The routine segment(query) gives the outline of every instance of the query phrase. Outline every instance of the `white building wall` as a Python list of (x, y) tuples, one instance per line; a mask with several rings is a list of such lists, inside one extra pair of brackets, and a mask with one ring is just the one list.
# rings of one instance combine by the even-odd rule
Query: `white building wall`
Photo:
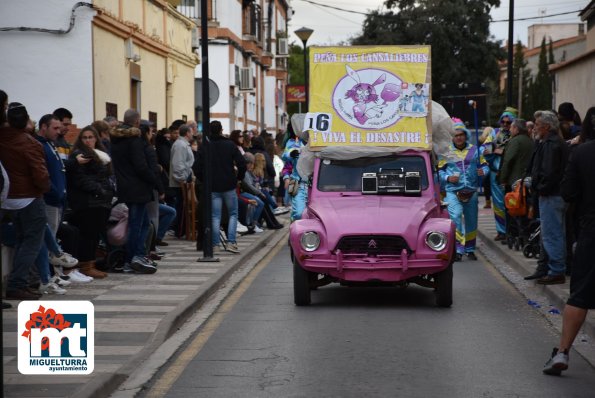
[(265, 80), (264, 84), (265, 90), (265, 101), (264, 106), (265, 112), (265, 118), (264, 122), (267, 128), (274, 128), (276, 124), (276, 109), (275, 105), (276, 89), (276, 78), (273, 76), (265, 76)]
[[(211, 108), (211, 113), (225, 113), (229, 112), (229, 101), (226, 100), (229, 92), (230, 79), (229, 72), (229, 50), (227, 45), (209, 45), (209, 78), (217, 84), (219, 91), (219, 99)], [(202, 74), (202, 68), (200, 64), (195, 68), (195, 77), (200, 78)]]
[(216, 17), (221, 27), (227, 28), (236, 35), (241, 38), (242, 36), (242, 4), (236, 0), (219, 0), (217, 3), (217, 10)]
[(587, 111), (590, 107), (594, 106), (593, 99), (593, 94), (595, 91), (595, 55), (588, 58), (572, 64), (555, 72), (554, 109), (564, 102), (571, 102), (581, 117), (584, 118)]
[[(216, 103), (210, 109), (210, 113), (229, 113), (230, 109), (229, 91), (230, 79), (229, 70), (230, 66), (229, 51), (228, 45), (221, 45), (211, 44), (209, 47), (209, 79), (216, 83), (219, 90), (219, 97)], [(230, 124), (228, 118), (210, 117), (213, 119), (219, 120), (224, 128), (224, 132), (229, 133)], [(195, 78), (202, 78), (202, 67), (200, 63), (195, 69)]]
[(545, 36), (546, 44), (548, 44), (550, 39), (555, 41), (576, 36), (581, 33), (580, 26), (585, 26), (581, 23), (576, 23), (566, 24), (560, 23), (558, 24), (539, 24), (531, 25), (528, 29), (528, 48), (530, 49), (540, 47), (543, 39)]
[[(559, 63), (565, 61), (567, 61), (576, 57), (585, 52), (586, 48), (586, 40), (582, 40), (567, 45), (554, 48), (553, 53), (554, 55), (555, 63)], [(531, 70), (531, 76), (536, 76), (538, 71), (539, 63), (539, 53), (538, 53), (530, 57), (526, 57), (527, 64), (527, 68)], [(549, 55), (549, 42), (546, 47)]]
[[(73, 30), (66, 34), (57, 34), (13, 31), (0, 33), (0, 53), (2, 57), (0, 64), (0, 88), (9, 94), (9, 100), (23, 103), (27, 108), (31, 118), (35, 120), (59, 107), (68, 108), (74, 115), (73, 123), (82, 126), (93, 122), (93, 70), (91, 21), (95, 13), (89, 7), (79, 7), (75, 12), (76, 18)], [(1, 0), (0, 5), (0, 27), (30, 27), (52, 29), (66, 29), (70, 23), (71, 9), (78, 0)]]

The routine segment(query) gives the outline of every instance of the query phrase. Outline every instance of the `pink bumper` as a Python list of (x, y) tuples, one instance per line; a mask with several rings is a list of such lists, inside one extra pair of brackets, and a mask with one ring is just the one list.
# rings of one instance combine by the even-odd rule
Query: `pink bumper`
[(446, 268), (451, 260), (445, 259), (433, 258), (419, 259), (408, 256), (406, 252), (399, 256), (392, 256), (372, 257), (343, 255), (339, 252), (335, 255), (318, 255), (310, 253), (296, 253), (296, 260), (304, 269), (309, 271), (332, 276), (340, 280), (362, 282), (373, 281), (396, 282), (406, 280), (416, 276), (436, 273)]

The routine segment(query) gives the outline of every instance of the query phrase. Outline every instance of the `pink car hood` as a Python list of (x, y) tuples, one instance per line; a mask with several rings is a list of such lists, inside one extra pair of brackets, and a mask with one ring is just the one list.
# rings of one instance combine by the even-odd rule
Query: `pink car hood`
[(316, 203), (312, 204), (309, 209), (313, 216), (320, 219), (324, 225), (329, 246), (333, 248), (342, 235), (375, 235), (396, 234), (405, 238), (411, 248), (415, 249), (419, 229), (428, 213), (436, 208), (436, 202), (430, 197), (414, 197), (379, 195), (358, 196), (351, 197), (345, 196), (339, 198), (323, 197), (316, 198)]

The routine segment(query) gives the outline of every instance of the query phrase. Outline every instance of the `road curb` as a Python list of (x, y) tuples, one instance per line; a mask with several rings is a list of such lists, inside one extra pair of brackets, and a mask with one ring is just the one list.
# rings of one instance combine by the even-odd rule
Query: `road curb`
[[(261, 238), (257, 243), (242, 251), (240, 255), (232, 257), (234, 260), (225, 265), (206, 282), (197, 288), (195, 292), (177, 305), (175, 309), (166, 315), (160, 322), (149, 342), (114, 373), (110, 375), (101, 375), (95, 377), (71, 395), (78, 398), (104, 398), (116, 391), (120, 385), (124, 383), (131, 373), (150, 357), (152, 353), (168, 339), (183, 323), (187, 321), (198, 308), (208, 300), (210, 296), (226, 283), (230, 276), (245, 263), (249, 261), (261, 250), (268, 245), (274, 246), (287, 236), (288, 229), (282, 232), (277, 230), (268, 230), (261, 234)], [(196, 251), (198, 259), (201, 253)]]

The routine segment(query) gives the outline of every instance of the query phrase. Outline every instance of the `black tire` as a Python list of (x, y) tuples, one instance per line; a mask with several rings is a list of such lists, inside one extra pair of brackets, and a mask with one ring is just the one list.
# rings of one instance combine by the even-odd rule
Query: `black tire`
[(435, 286), (436, 306), (441, 307), (447, 308), (451, 306), (453, 301), (453, 264), (451, 263), (447, 268), (440, 272), (434, 275)]
[(294, 301), (295, 305), (300, 306), (305, 306), (310, 305), (311, 301), (310, 280), (310, 275), (311, 273), (303, 269), (294, 258), (293, 263), (293, 277), (294, 297)]

